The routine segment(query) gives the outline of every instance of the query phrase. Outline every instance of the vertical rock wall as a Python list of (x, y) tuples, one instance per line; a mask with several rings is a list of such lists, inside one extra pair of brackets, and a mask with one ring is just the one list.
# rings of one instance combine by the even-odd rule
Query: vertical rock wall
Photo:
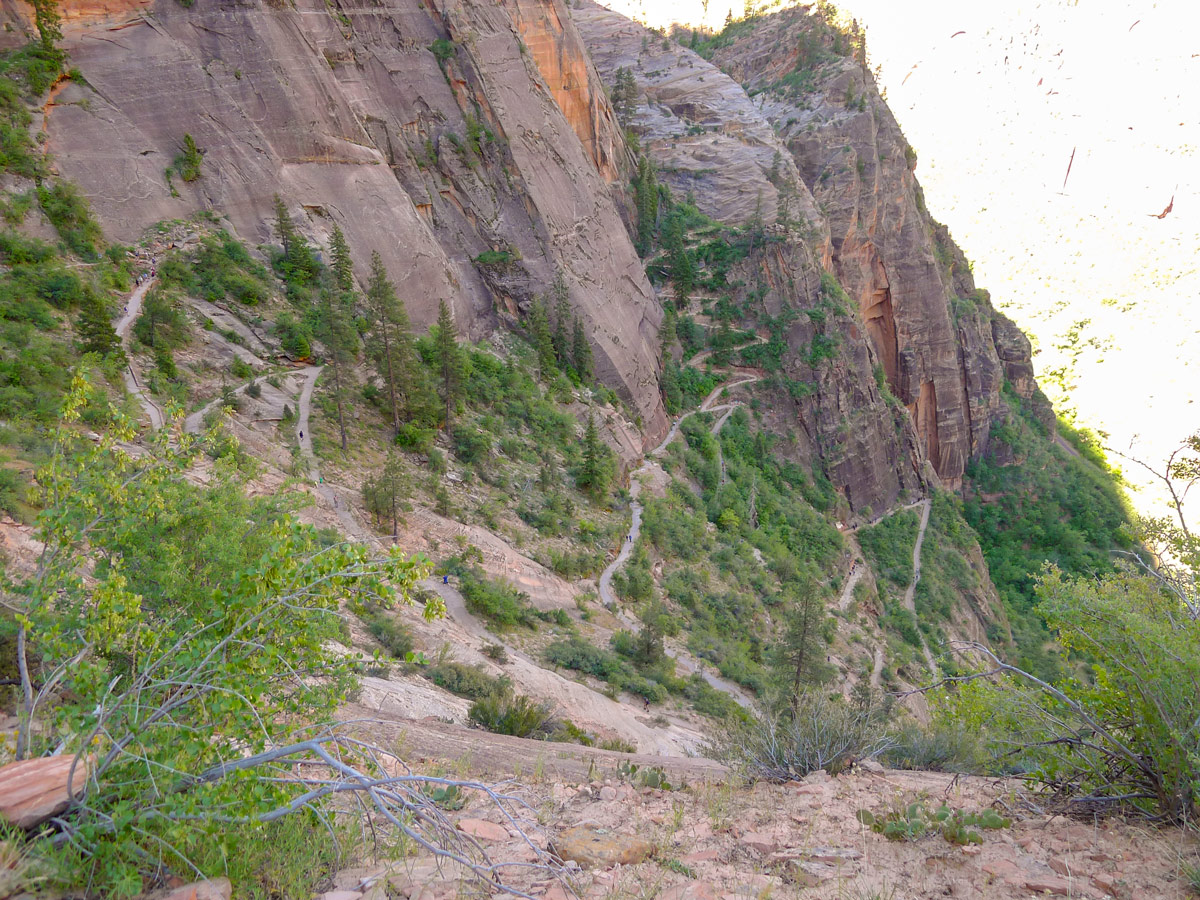
[[(278, 193), (309, 236), (323, 242), (336, 222), (345, 232), (360, 273), (373, 250), (381, 253), (419, 328), (433, 321), (440, 299), (448, 302), (465, 332), (478, 338), (503, 321), (514, 322), (531, 297), (548, 289), (560, 269), (593, 344), (598, 376), (624, 396), (641, 421), (646, 441), (656, 440), (667, 428), (658, 391), (657, 331), (662, 313), (626, 233), (610, 184), (622, 163), (610, 108), (581, 50), (578, 36), (556, 0), (513, 0), (511, 6), (467, 0), (399, 0), (384, 7), (366, 0), (298, 0), (295, 6), (262, 2), (183, 5), (171, 0), (146, 5), (105, 0), (65, 0), (66, 47), (90, 86), (68, 84), (45, 117), (50, 151), (62, 174), (80, 184), (111, 238), (132, 241), (153, 223), (211, 209), (250, 243), (270, 243), (273, 196)], [(165, 175), (187, 132), (204, 152), (201, 178), (189, 185)], [(509, 250), (509, 264), (485, 266), (473, 260), (487, 250)], [(541, 48), (536, 58), (522, 34)]]

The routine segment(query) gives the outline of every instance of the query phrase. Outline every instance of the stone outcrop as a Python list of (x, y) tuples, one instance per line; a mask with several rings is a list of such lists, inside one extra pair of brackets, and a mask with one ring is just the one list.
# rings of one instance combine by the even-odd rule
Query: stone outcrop
[(88, 763), (73, 756), (57, 756), (18, 761), (0, 767), (0, 816), (9, 824), (20, 829), (31, 829), (66, 810), (73, 799), (82, 793), (88, 774)]
[[(852, 510), (890, 508), (905, 491), (919, 491), (928, 480), (924, 445), (903, 410), (889, 400), (873, 372), (879, 355), (866, 336), (872, 325), (854, 310), (831, 310), (821, 276), (833, 267), (833, 243), (825, 215), (820, 211), (787, 146), (741, 85), (695, 53), (587, 0), (571, 11), (604, 79), (612, 84), (620, 67), (631, 70), (638, 88), (638, 106), (630, 124), (658, 168), (659, 177), (677, 197), (691, 196), (702, 213), (733, 227), (762, 222), (767, 238), (762, 248), (735, 266), (728, 277), (735, 302), (746, 302), (752, 292), (763, 313), (776, 318), (786, 310), (801, 311), (789, 324), (781, 375), (794, 389), (780, 391), (777, 401), (760, 411), (768, 428), (789, 438), (779, 450), (825, 472)], [(834, 348), (831, 357), (812, 363), (814, 338)]]
[[(62, 174), (79, 184), (112, 239), (131, 241), (157, 221), (212, 209), (250, 243), (270, 243), (273, 197), (278, 192), (305, 233), (323, 244), (335, 223), (345, 231), (361, 274), (372, 251), (380, 252), (418, 327), (428, 325), (445, 299), (465, 332), (478, 338), (500, 323), (515, 324), (532, 295), (547, 291), (559, 270), (591, 339), (598, 377), (629, 401), (649, 442), (666, 432), (658, 389), (657, 333), (661, 312), (630, 241), (610, 180), (618, 179), (624, 153), (607, 99), (559, 0), (512, 0), (504, 5), (403, 0), (384, 8), (361, 1), (184, 5), (164, 0), (142, 9), (139, 4), (69, 0), (63, 4), (67, 48), (88, 85), (65, 82), (44, 117), (49, 150)], [(204, 152), (200, 178), (188, 184), (167, 174), (188, 133)], [(474, 262), (485, 251), (507, 251), (499, 265)]]
[[(1009, 415), (1000, 393), (1005, 375), (1020, 371), (1029, 361), (1012, 340), (1007, 343), (1009, 358), (1002, 364), (992, 326), (993, 311), (974, 286), (967, 263), (944, 229), (930, 218), (914, 175), (916, 158), (863, 62), (831, 51), (829, 30), (821, 27), (805, 6), (762, 17), (714, 52), (713, 61), (756, 96), (757, 105), (786, 146), (829, 225), (832, 269), (858, 306), (874, 352), (884, 370), (890, 390), (908, 407), (925, 455), (944, 484), (957, 487), (968, 461), (986, 452), (991, 426)], [(800, 60), (801, 49), (820, 61)]]

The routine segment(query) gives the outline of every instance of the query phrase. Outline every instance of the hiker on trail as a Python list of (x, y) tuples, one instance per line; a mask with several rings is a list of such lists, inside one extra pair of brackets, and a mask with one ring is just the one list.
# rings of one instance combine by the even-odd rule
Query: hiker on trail
[(644, 697), (644, 710), (648, 712), (650, 709), (650, 702), (648, 697)]
[(300, 440), (303, 440), (304, 435), (303, 432), (304, 431), (299, 431), (299, 436)]
[(444, 585), (448, 585), (448, 575), (444, 575), (443, 578), (443, 583)]

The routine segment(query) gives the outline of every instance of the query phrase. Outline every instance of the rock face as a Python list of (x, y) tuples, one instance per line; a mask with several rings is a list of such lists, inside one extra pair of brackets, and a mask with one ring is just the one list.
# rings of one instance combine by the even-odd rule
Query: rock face
[(825, 210), (831, 239), (833, 268), (848, 293), (856, 301), (872, 345), (892, 392), (909, 408), (925, 454), (944, 484), (958, 486), (968, 460), (986, 452), (991, 426), (1009, 415), (1000, 393), (1005, 375), (1024, 373), (1032, 381), (1028, 350), (1009, 339), (1002, 365), (992, 324), (995, 315), (984, 293), (976, 290), (963, 254), (927, 212), (915, 177), (916, 157), (862, 61), (830, 52), (832, 34), (805, 6), (763, 18), (714, 53), (713, 61), (758, 97), (758, 105), (788, 149), (820, 208)]
[[(428, 325), (445, 299), (465, 332), (479, 337), (500, 322), (516, 322), (531, 296), (547, 291), (560, 270), (593, 345), (597, 375), (632, 404), (648, 442), (666, 432), (658, 389), (657, 331), (662, 314), (626, 231), (611, 185), (627, 162), (609, 103), (568, 17), (558, 0), (510, 0), (504, 4), (402, 0), (385, 8), (359, 0), (183, 5), (166, 0), (150, 4), (64, 0), (65, 45), (90, 86), (64, 82), (45, 114), (48, 148), (63, 175), (79, 183), (111, 238), (131, 241), (152, 223), (212, 209), (250, 243), (270, 243), (273, 197), (278, 192), (304, 231), (323, 244), (335, 223), (345, 231), (360, 274), (373, 250), (380, 252), (418, 327)], [(204, 152), (200, 178), (188, 184), (167, 175), (186, 132)], [(491, 265), (472, 261), (485, 251), (503, 251)]]
[[(819, 461), (853, 509), (889, 507), (904, 488), (920, 487), (932, 472), (944, 486), (957, 487), (968, 460), (986, 453), (991, 426), (1009, 415), (1000, 393), (1006, 377), (1025, 398), (1036, 395), (1027, 342), (974, 285), (966, 261), (946, 230), (929, 217), (913, 173), (915, 158), (864, 65), (831, 49), (834, 35), (803, 7), (757, 18), (716, 43), (710, 63), (688, 49), (586, 1), (572, 12), (604, 78), (613, 83), (618, 67), (629, 67), (638, 85), (639, 106), (631, 124), (659, 167), (660, 178), (678, 194), (691, 193), (702, 212), (728, 224), (784, 222), (787, 236), (773, 253), (736, 273), (749, 285), (777, 293), (765, 310), (774, 316), (784, 304), (807, 310), (820, 305), (819, 275), (835, 275), (856, 308), (850, 320), (825, 322), (825, 335), (838, 341), (838, 350), (824, 368), (806, 367), (803, 351), (784, 361), (793, 378), (816, 384), (816, 393), (795, 400), (795, 421), (779, 420), (775, 427), (796, 436), (802, 457)], [(795, 352), (811, 346), (814, 330), (801, 321), (787, 338)], [(888, 405), (884, 387), (907, 409), (907, 417)]]
[[(778, 317), (787, 309), (791, 317), (781, 375), (791, 385), (762, 413), (770, 429), (789, 437), (783, 451), (825, 472), (852, 510), (889, 508), (905, 490), (920, 490), (928, 479), (924, 447), (903, 409), (888, 399), (874, 372), (878, 357), (866, 335), (868, 328), (854, 310), (837, 308), (822, 277), (833, 268), (833, 244), (828, 223), (776, 129), (738, 83), (697, 54), (586, 0), (571, 11), (604, 79), (612, 84), (620, 67), (629, 68), (638, 86), (638, 106), (630, 124), (657, 165), (660, 180), (678, 197), (691, 196), (702, 213), (731, 226), (765, 223), (769, 243), (733, 268), (728, 278), (735, 302), (747, 302), (752, 292), (764, 315)], [(828, 358), (813, 363), (814, 341), (834, 348)]]
[(87, 780), (88, 764), (82, 760), (77, 764), (74, 756), (58, 756), (19, 761), (0, 767), (0, 815), (7, 823), (18, 828), (30, 829), (67, 809), (73, 796), (79, 796)]

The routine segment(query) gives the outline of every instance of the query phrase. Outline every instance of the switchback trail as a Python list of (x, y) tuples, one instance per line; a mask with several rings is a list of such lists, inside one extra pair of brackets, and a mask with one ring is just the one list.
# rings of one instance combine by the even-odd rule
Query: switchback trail
[(153, 284), (155, 279), (147, 279), (130, 294), (123, 313), (114, 328), (127, 358), (127, 366), (123, 374), (125, 386), (129, 393), (136, 397), (149, 419), (153, 430), (157, 430), (163, 427), (164, 419), (162, 412), (144, 390), (140, 381), (129, 350), (129, 335), (133, 324), (139, 316), (145, 295)]
[[(710, 430), (716, 436), (731, 414), (743, 404), (735, 402), (713, 405), (722, 392), (757, 381), (760, 376), (746, 374), (714, 388), (697, 409), (679, 417), (672, 425), (663, 441), (648, 454), (642, 465), (630, 475), (630, 499), (631, 521), (630, 528), (616, 557), (603, 571), (598, 582), (598, 591), (602, 602), (617, 613), (619, 619), (635, 633), (640, 629), (637, 622), (619, 610), (611, 586), (612, 576), (627, 560), (640, 535), (642, 507), (639, 501), (641, 487), (640, 476), (647, 473), (652, 462), (660, 456), (677, 436), (683, 420), (698, 413), (724, 412)], [(682, 652), (671, 647), (664, 647), (665, 651), (688, 675), (698, 671), (710, 686), (730, 696), (740, 705), (749, 708), (754, 701), (740, 686), (703, 669)], [(720, 465), (724, 473), (723, 455)]]
[[(913, 552), (913, 563), (914, 571), (913, 578), (904, 596), (904, 606), (913, 615), (914, 625), (916, 621), (916, 613), (914, 599), (915, 591), (920, 579), (921, 564), (920, 560), (922, 546), (930, 515), (932, 502), (928, 498), (923, 501), (920, 524)], [(918, 628), (918, 633), (929, 670), (936, 680), (938, 676), (938, 668), (924, 636)]]

